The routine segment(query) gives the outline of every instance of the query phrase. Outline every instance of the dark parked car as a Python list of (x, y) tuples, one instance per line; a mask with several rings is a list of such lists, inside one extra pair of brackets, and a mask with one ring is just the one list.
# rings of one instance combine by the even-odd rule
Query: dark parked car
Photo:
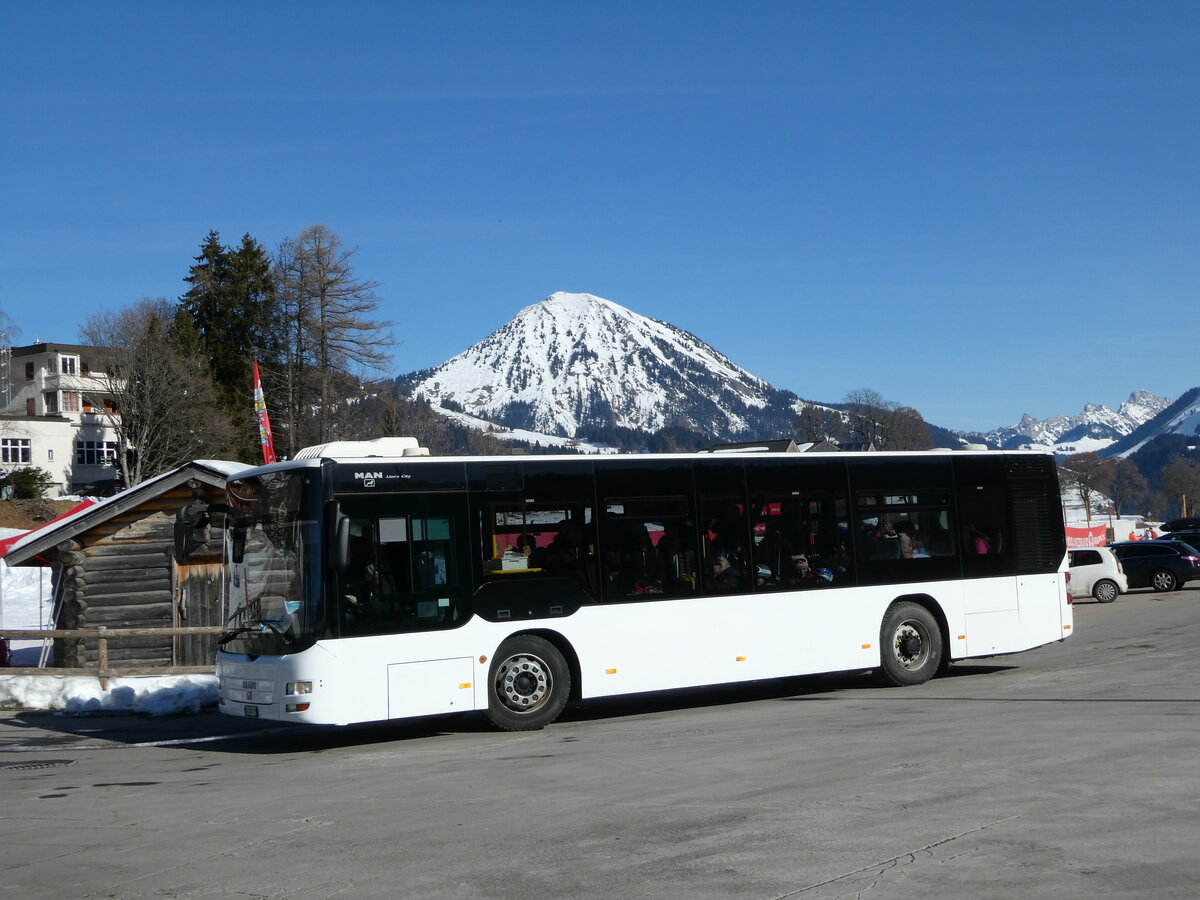
[(1109, 547), (1120, 560), (1128, 581), (1129, 588), (1150, 587), (1157, 591), (1172, 591), (1191, 580), (1200, 578), (1200, 553), (1189, 544), (1179, 541), (1157, 540), (1116, 542)]
[(1200, 530), (1181, 530), (1179, 531), (1167, 532), (1160, 535), (1159, 540), (1180, 541), (1200, 550)]

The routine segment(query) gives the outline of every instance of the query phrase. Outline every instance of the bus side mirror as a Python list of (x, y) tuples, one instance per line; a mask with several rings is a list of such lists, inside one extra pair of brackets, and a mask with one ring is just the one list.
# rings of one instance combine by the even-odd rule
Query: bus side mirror
[(231, 562), (241, 564), (244, 560), (247, 535), (247, 527), (244, 525), (235, 525), (232, 530), (231, 537)]
[(336, 528), (333, 565), (335, 570), (339, 573), (343, 573), (349, 568), (350, 560), (349, 546), (350, 530), (350, 518), (339, 514)]
[(197, 500), (177, 510), (174, 526), (174, 558), (177, 563), (182, 564), (196, 547), (196, 531), (204, 527), (208, 522), (207, 506), (203, 501)]

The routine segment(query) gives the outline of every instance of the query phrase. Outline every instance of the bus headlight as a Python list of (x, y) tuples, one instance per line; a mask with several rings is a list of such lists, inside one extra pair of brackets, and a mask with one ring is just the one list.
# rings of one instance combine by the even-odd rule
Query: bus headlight
[(312, 682), (306, 681), (301, 682), (287, 682), (285, 693), (290, 696), (308, 694), (312, 694)]

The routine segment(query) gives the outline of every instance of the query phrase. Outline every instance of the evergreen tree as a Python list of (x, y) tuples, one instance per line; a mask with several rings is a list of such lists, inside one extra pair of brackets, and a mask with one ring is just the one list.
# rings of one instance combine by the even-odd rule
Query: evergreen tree
[(217, 231), (210, 231), (184, 280), (192, 286), (180, 299), (173, 329), (174, 340), (181, 349), (198, 351), (207, 364), (219, 406), (235, 425), (237, 451), (243, 451), (257, 444), (256, 425), (251, 402), (252, 361), (257, 356), (265, 368), (276, 364), (281, 353), (282, 339), (271, 260), (261, 246), (247, 233), (236, 250), (222, 245)]

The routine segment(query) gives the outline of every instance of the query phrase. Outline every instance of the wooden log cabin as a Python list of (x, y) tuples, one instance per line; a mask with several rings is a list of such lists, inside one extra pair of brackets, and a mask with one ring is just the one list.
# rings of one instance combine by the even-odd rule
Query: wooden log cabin
[[(4, 559), (10, 565), (52, 565), (57, 629), (182, 627), (223, 624), (222, 535), (218, 528), (181, 565), (173, 559), (175, 512), (199, 496), (207, 502), (223, 503), (226, 477), (249, 466), (240, 463), (203, 460), (188, 463), (39, 530), (15, 544)], [(198, 666), (215, 664), (216, 634), (114, 638), (108, 642), (108, 663), (111, 668)], [(61, 667), (96, 667), (98, 652), (96, 640), (71, 638), (55, 641), (54, 665)]]

